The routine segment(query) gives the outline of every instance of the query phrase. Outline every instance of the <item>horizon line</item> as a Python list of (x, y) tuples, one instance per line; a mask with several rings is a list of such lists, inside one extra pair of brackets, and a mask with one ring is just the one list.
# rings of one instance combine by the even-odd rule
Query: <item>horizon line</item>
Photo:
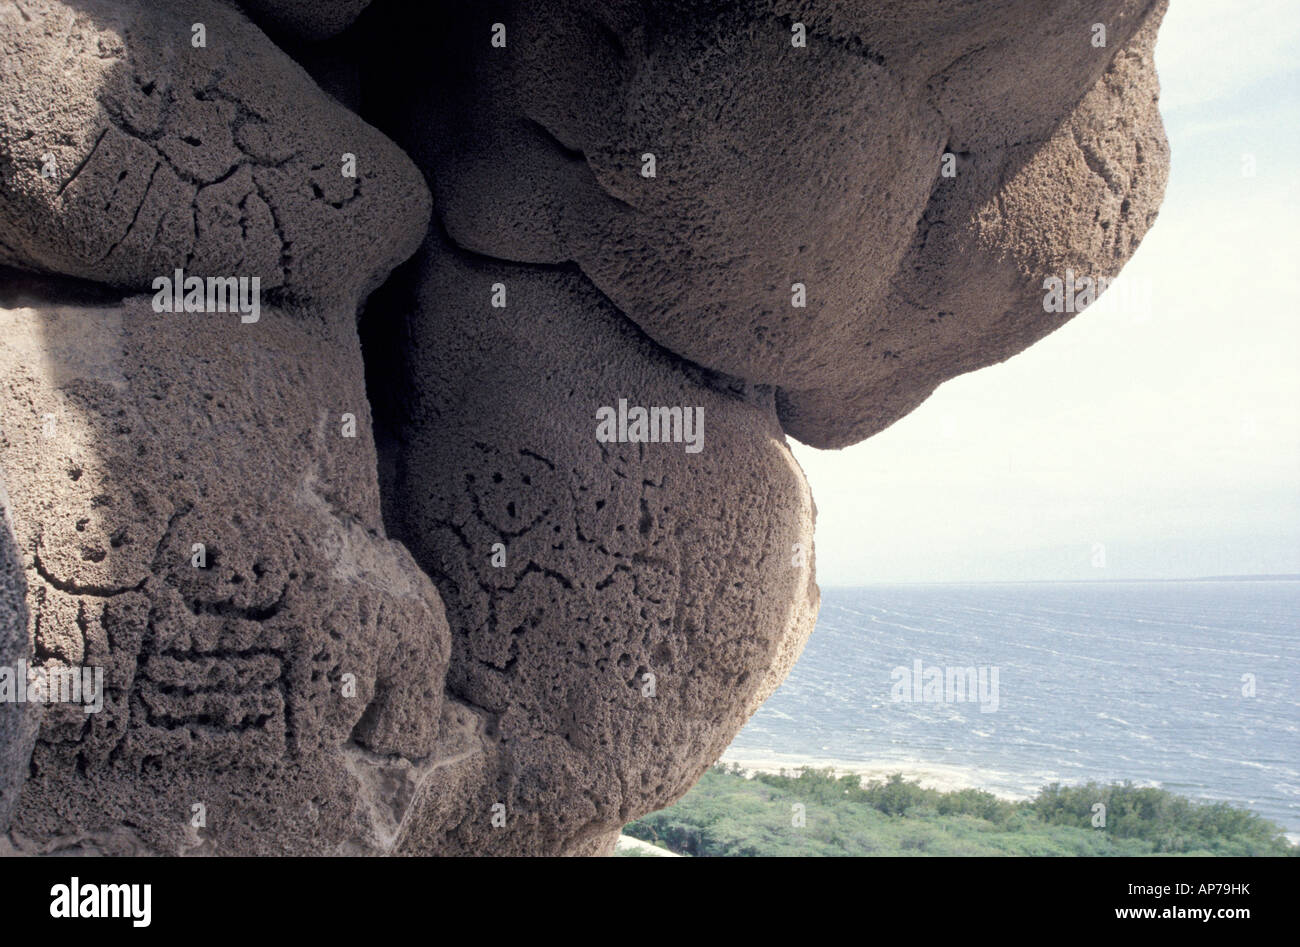
[(1105, 584), (1248, 581), (1300, 581), (1300, 573), (1282, 573), (1278, 574), (1244, 574), (1165, 578), (1058, 579), (953, 580), (908, 580), (867, 582), (855, 584), (818, 584), (825, 589), (849, 589), (884, 586), (911, 585), (994, 585), (1017, 584)]

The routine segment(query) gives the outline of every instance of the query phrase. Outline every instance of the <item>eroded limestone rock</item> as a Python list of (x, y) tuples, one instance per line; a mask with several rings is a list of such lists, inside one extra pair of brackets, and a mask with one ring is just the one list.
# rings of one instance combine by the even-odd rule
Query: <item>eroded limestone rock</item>
[(356, 331), (336, 317), (305, 318), (268, 309), (253, 326), (232, 315), (155, 314), (146, 295), (104, 305), (0, 309), (0, 423), (6, 435), (0, 455), (13, 503), (15, 531), (25, 561), (35, 649), (45, 664), (104, 667), (106, 696), (103, 712), (87, 715), (79, 705), (48, 706), (13, 823), (14, 838), (24, 850), (281, 853), (384, 850), (392, 835), (348, 761), (360, 756), (426, 762), (437, 743), (450, 638), (438, 593), (402, 546), (384, 538)]
[[(1042, 278), (1067, 270), (1112, 277), (1151, 224), (1167, 168), (1150, 53), (1163, 3), (1140, 0), (687, 3), (661, 0), (379, 6), (345, 37), (305, 54), (333, 100), (235, 8), (214, 0), (162, 5), (116, 0), (28, 0), (0, 8), (0, 263), (117, 286), (126, 298), (0, 274), (0, 465), (11, 496), (13, 547), (0, 560), (22, 564), (28, 617), (17, 614), (13, 573), (0, 571), (0, 659), (27, 652), (45, 665), (103, 666), (108, 690), (101, 715), (59, 705), (23, 719), (41, 725), (34, 749), (0, 716), (0, 813), (24, 776), (8, 842), (27, 852), (211, 853), (607, 854), (620, 825), (683, 794), (790, 669), (816, 617), (811, 497), (784, 437), (837, 446), (864, 438), (911, 410), (945, 379), (1018, 352), (1064, 320), (1042, 311)], [(147, 292), (178, 266), (189, 276), (258, 276), (267, 295), (256, 323), (229, 313), (155, 313)], [(702, 446), (598, 437), (598, 412), (622, 405), (703, 410)], [(249, 0), (243, 6), (278, 36), (312, 40), (347, 27), (364, 1)], [(419, 258), (365, 307), (362, 347), (353, 322), (365, 295), (424, 240)], [(399, 139), (436, 187), (437, 220), (417, 164), (338, 101), (360, 108)]]
[[(234, 9), (213, 0), (192, 0), (184, 4), (149, 4), (106, 0), (33, 0), (0, 8), (0, 263), (77, 276), (140, 292), (179, 266), (189, 275), (259, 277), (263, 291), (285, 300), (356, 301), (420, 244), (429, 213), (428, 189), (408, 159), (383, 136), (318, 89), (307, 74)], [(195, 24), (203, 26), (204, 47), (194, 47)], [(351, 155), (356, 176), (343, 174)]]
[[(22, 667), (32, 658), (28, 633), (28, 616), (25, 599), (26, 585), (18, 549), (13, 537), (7, 492), (4, 482), (0, 476), (0, 674), (11, 675), (5, 686), (14, 687)], [(28, 774), (28, 763), (35, 733), (32, 705), (15, 702), (11, 700), (0, 703), (0, 838), (8, 830), (10, 816), (20, 789)]]
[[(936, 187), (887, 293), (868, 311), (862, 330), (844, 337), (840, 364), (864, 366), (859, 374), (841, 374), (839, 383), (781, 389), (779, 400), (782, 423), (791, 436), (819, 446), (845, 446), (879, 431), (918, 406), (942, 381), (1010, 358), (1067, 322), (1075, 314), (1044, 311), (1045, 279), (1064, 279), (1068, 270), (1094, 281), (1114, 279), (1154, 222), (1167, 179), (1169, 152), (1157, 106), (1158, 88), (1151, 54), (1164, 4), (1153, 4), (1096, 83), (1045, 138), (1014, 139), (1000, 145), (958, 144), (958, 176)], [(994, 112), (1011, 120), (1016, 110)], [(1036, 88), (1027, 81), (1018, 90)]]
[[(785, 676), (811, 630), (818, 600), (812, 557), (813, 506), (806, 483), (779, 430), (772, 392), (703, 372), (653, 345), (575, 270), (545, 269), (478, 260), (433, 240), (413, 263), (417, 284), (409, 330), (389, 339), (408, 379), (384, 408), (400, 419), (381, 439), (386, 520), (440, 587), (454, 634), (447, 692), (491, 715), (494, 752), (477, 794), (460, 800), (462, 818), (416, 812), (404, 852), (568, 853), (603, 850), (623, 823), (678, 798), (719, 755), (745, 721)], [(623, 402), (702, 411), (702, 441), (602, 443), (596, 436), (598, 412)], [(502, 804), (505, 826), (492, 826), (494, 804)]]
[[(441, 26), (413, 24), (409, 35), (437, 43), (435, 55), (391, 57), (385, 64), (422, 95), (398, 103), (395, 135), (431, 174), (439, 217), (459, 246), (494, 257), (539, 264), (575, 261), (605, 295), (659, 344), (700, 365), (777, 388), (785, 431), (815, 446), (845, 446), (874, 433), (915, 407), (946, 378), (1001, 360), (1064, 323), (1042, 310), (1043, 279), (1065, 270), (1112, 277), (1152, 222), (1164, 188), (1168, 152), (1158, 116), (1151, 49), (1163, 2), (1104, 0), (839, 4), (768, 2), (708, 4), (502, 1), (438, 12)], [(509, 28), (505, 48), (490, 45), (487, 25), (495, 19)], [(803, 27), (807, 45), (793, 45), (795, 23)], [(956, 177), (944, 177), (945, 155), (951, 155)]]

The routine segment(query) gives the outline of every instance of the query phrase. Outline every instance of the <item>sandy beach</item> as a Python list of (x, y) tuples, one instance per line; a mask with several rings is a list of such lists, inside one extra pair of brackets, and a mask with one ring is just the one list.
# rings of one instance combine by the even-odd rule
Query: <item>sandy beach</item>
[(619, 835), (616, 845), (616, 852), (620, 854), (632, 852), (643, 856), (660, 857), (683, 857), (679, 853), (673, 852), (628, 835)]
[(1024, 780), (1004, 772), (936, 764), (889, 761), (855, 761), (771, 752), (761, 753), (727, 750), (719, 762), (729, 765), (738, 765), (747, 772), (780, 773), (783, 769), (790, 773), (802, 767), (820, 769), (831, 768), (837, 775), (854, 774), (866, 780), (885, 779), (891, 774), (900, 773), (908, 780), (917, 782), (924, 787), (942, 791), (952, 791), (970, 788), (985, 790), (1000, 798), (1014, 801), (1031, 798), (1039, 786), (1021, 791), (1010, 787)]

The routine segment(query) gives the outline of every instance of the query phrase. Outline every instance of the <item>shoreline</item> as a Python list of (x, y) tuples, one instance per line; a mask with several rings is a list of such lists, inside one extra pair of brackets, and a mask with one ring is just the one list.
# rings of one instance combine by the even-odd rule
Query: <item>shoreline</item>
[[(728, 765), (737, 764), (750, 776), (757, 772), (779, 774), (782, 770), (792, 772), (801, 768), (833, 770), (837, 776), (852, 774), (870, 780), (884, 780), (894, 773), (901, 773), (905, 780), (918, 783), (924, 788), (947, 792), (969, 789), (981, 790), (1006, 801), (1017, 802), (1032, 799), (1041, 787), (1053, 782), (1059, 782), (1063, 785), (1077, 785), (1080, 781), (1043, 777), (1040, 784), (1030, 791), (1007, 789), (1005, 785), (995, 788), (997, 783), (1025, 782), (1008, 773), (954, 765), (891, 761), (854, 761), (835, 758), (727, 748), (717, 762)], [(1300, 831), (1289, 831), (1283, 824), (1284, 836), (1293, 846), (1300, 847)], [(1135, 781), (1133, 785), (1163, 788), (1158, 781)]]
[(1070, 781), (1046, 775), (1035, 779), (1032, 788), (1011, 788), (1028, 786), (1030, 779), (1007, 772), (983, 769), (976, 767), (906, 761), (876, 760), (859, 761), (799, 754), (727, 748), (717, 762), (730, 766), (735, 763), (749, 774), (756, 772), (779, 774), (781, 770), (792, 771), (801, 768), (832, 769), (837, 776), (852, 774), (868, 780), (884, 780), (894, 773), (901, 773), (907, 781), (919, 783), (923, 788), (947, 792), (969, 789), (981, 790), (1006, 801), (1021, 801), (1032, 799), (1041, 787), (1053, 782), (1069, 785)]
[(615, 855), (630, 852), (635, 852), (642, 856), (653, 857), (685, 857), (678, 853), (655, 845), (635, 837), (620, 833), (617, 839), (615, 849)]

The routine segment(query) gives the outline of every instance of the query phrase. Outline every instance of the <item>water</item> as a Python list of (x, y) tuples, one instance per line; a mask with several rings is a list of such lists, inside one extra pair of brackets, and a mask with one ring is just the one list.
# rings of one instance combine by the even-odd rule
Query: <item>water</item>
[[(786, 682), (738, 735), (724, 759), (833, 760), (892, 772), (966, 774), (959, 782), (1011, 796), (1028, 796), (1047, 782), (1122, 781), (1158, 786), (1195, 799), (1243, 805), (1300, 834), (1300, 581), (1217, 581), (1161, 583), (1063, 583), (984, 585), (920, 585), (825, 590), (816, 632)], [(924, 665), (998, 668), (997, 710), (983, 713), (976, 702), (909, 702), (892, 700), (895, 667), (911, 669), (918, 658)], [(1243, 696), (1243, 675), (1254, 675), (1255, 697)]]

